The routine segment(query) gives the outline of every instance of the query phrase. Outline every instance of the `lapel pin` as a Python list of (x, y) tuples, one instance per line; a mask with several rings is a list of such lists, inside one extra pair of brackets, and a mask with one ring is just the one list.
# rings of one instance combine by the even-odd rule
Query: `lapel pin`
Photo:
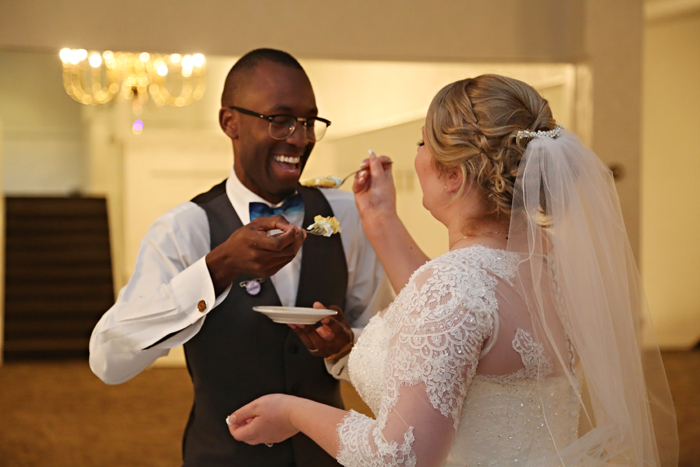
[(265, 279), (263, 278), (258, 278), (250, 280), (239, 282), (239, 286), (245, 289), (248, 294), (252, 296), (258, 295), (260, 292), (262, 287), (261, 286)]

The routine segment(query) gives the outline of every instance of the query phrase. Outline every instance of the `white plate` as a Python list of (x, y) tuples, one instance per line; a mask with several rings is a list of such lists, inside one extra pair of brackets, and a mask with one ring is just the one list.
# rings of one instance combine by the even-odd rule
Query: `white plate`
[(265, 306), (254, 306), (253, 310), (264, 314), (277, 323), (288, 324), (312, 325), (324, 318), (338, 313), (334, 310), (299, 307)]

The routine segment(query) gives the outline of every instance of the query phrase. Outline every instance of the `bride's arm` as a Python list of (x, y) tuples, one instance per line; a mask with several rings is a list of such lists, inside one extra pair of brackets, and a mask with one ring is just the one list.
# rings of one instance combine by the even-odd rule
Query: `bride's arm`
[(392, 175), (392, 169), (390, 164), (383, 165), (391, 160), (385, 156), (378, 157), (371, 152), (369, 159), (362, 164), (368, 169), (358, 173), (354, 181), (353, 188), (356, 202), (361, 218), (363, 230), (380, 260), (395, 292), (398, 293), (405, 285), (414, 271), (430, 259), (420, 248), (410, 234), (398, 216), (396, 209), (396, 193)]
[(235, 439), (252, 445), (281, 442), (300, 432), (304, 433), (343, 465), (350, 467), (403, 467), (410, 464), (419, 467), (435, 467), (442, 465), (454, 440), (455, 430), (453, 419), (437, 410), (429, 399), (426, 384), (420, 383), (415, 386), (400, 388), (397, 403), (380, 428), (377, 421), (353, 411), (349, 412), (310, 400), (283, 394), (266, 395), (239, 409), (226, 420), (232, 435)]
[(251, 444), (274, 443), (283, 441), (299, 432), (303, 432), (333, 457), (337, 457), (338, 444), (337, 439), (337, 428), (348, 412), (337, 408), (306, 399), (283, 394), (273, 394), (264, 396), (239, 409), (226, 419), (231, 433), (235, 439)]

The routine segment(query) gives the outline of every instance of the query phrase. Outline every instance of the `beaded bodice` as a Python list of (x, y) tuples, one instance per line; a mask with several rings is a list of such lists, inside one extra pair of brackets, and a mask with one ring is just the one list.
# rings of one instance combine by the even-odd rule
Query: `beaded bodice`
[[(346, 466), (483, 465), (530, 465), (531, 461), (544, 459), (553, 452), (553, 439), (568, 443), (577, 436), (578, 417), (577, 402), (565, 377), (551, 376), (553, 366), (541, 347), (524, 329), (517, 329), (510, 344), (522, 361), (522, 367), (505, 375), (476, 374), (480, 356), (486, 340), (493, 335), (499, 310), (496, 289), (500, 282), (510, 287), (519, 258), (514, 254), (477, 245), (448, 253), (419, 268), (385, 313), (374, 317), (368, 324), (350, 356), (349, 367), (351, 381), (360, 395), (376, 415), (376, 420), (351, 412), (339, 427), (339, 462)], [(545, 422), (543, 403), (548, 413), (563, 414)]]

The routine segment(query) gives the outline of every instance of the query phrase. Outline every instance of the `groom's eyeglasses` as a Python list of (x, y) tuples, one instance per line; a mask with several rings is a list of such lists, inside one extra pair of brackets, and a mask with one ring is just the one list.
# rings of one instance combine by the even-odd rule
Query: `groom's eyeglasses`
[(284, 114), (266, 115), (243, 108), (235, 106), (230, 106), (229, 109), (237, 111), (241, 113), (263, 119), (269, 121), (269, 133), (271, 137), (277, 140), (282, 140), (286, 139), (294, 133), (298, 122), (304, 126), (306, 138), (313, 143), (321, 140), (325, 134), (328, 127), (331, 123), (329, 120), (318, 117), (313, 117), (305, 118)]

